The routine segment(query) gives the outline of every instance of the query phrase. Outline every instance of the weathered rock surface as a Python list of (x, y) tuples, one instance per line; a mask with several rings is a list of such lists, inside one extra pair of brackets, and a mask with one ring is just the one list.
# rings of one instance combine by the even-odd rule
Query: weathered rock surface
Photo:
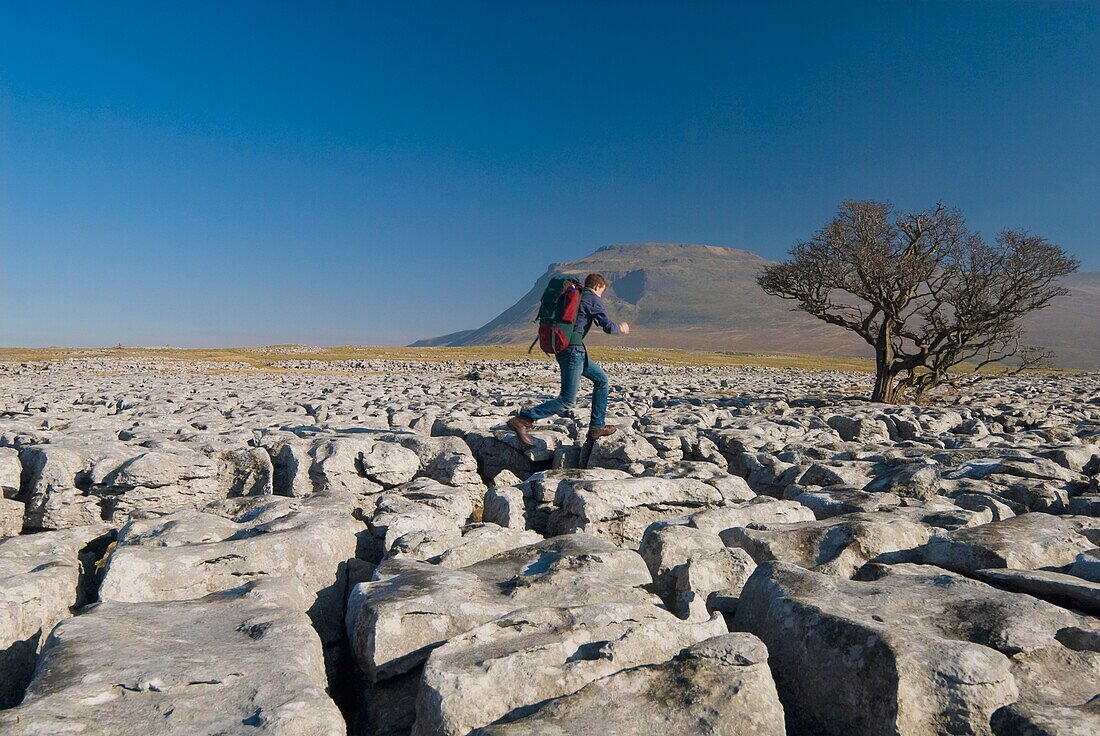
[[(43, 659), (27, 702), (3, 713), (0, 733), (34, 724), (35, 733), (82, 731), (161, 733), (301, 732), (289, 712), (309, 714), (309, 733), (342, 732), (344, 719), (357, 736), (408, 736), (409, 732), (602, 733), (776, 732), (785, 717), (792, 733), (1098, 733), (1100, 632), (1091, 616), (1100, 575), (1100, 376), (1087, 374), (996, 376), (916, 407), (866, 403), (868, 375), (835, 371), (623, 363), (606, 365), (614, 380), (608, 419), (620, 432), (585, 446), (586, 401), (572, 415), (538, 422), (534, 448), (525, 448), (504, 424), (510, 412), (557, 386), (552, 361), (318, 361), (305, 354), (269, 372), (238, 363), (176, 361), (89, 351), (86, 358), (0, 364), (0, 602), (3, 707), (18, 703), (34, 671), (38, 648), (60, 621), (56, 668)], [(266, 611), (287, 625), (295, 655), (268, 634), (243, 642), (223, 607)], [(767, 660), (745, 634), (696, 646), (700, 639), (723, 633), (723, 622), (753, 628), (772, 650)], [(765, 690), (770, 669), (785, 707), (782, 716)], [(327, 686), (345, 718), (331, 722)], [(120, 530), (117, 546), (106, 551), (112, 527)], [(298, 592), (271, 592), (285, 580)]]
[(427, 560), (442, 566), (455, 569), (467, 567), (510, 550), (539, 543), (544, 539), (534, 531), (504, 528), (488, 523), (469, 525), (463, 529), (462, 539), (438, 555)]
[[(105, 524), (88, 526), (0, 540), (0, 709), (18, 704), (33, 673), (38, 654), (48, 634), (56, 624), (72, 615), (72, 610), (85, 603), (89, 590), (82, 577), (94, 563), (94, 555), (107, 545), (109, 529)], [(81, 559), (84, 550), (91, 552)]]
[(605, 603), (566, 608), (523, 608), (457, 636), (431, 653), (425, 666), (416, 707), (417, 717), (413, 733), (418, 736), (464, 734), (505, 717), (516, 718), (547, 700), (573, 693), (593, 681), (631, 667), (662, 662), (691, 644), (725, 632), (725, 625), (717, 618), (701, 623), (680, 622), (664, 610), (647, 604)]
[(1100, 583), (1095, 583), (1070, 575), (1039, 570), (990, 569), (976, 571), (975, 576), (980, 580), (1004, 589), (1027, 594), (1095, 615), (1100, 614)]
[(711, 553), (724, 549), (721, 539), (717, 535), (684, 524), (664, 523), (657, 523), (652, 525), (645, 531), (639, 547), (639, 553), (646, 562), (653, 580), (653, 589), (666, 603), (675, 599), (675, 583), (678, 570), (694, 555)]
[(747, 634), (734, 633), (711, 638), (689, 647), (667, 662), (628, 668), (590, 683), (573, 694), (553, 700), (530, 716), (505, 724), (488, 726), (472, 732), (478, 736), (639, 736), (656, 733), (672, 736), (692, 736), (703, 733), (718, 736), (737, 736), (750, 733), (765, 736), (784, 736), (783, 713), (767, 663), (767, 650), (759, 640)]
[(1087, 626), (1085, 618), (1029, 597), (1011, 594), (933, 567), (905, 565), (877, 565), (869, 577), (882, 576), (871, 582), (849, 581), (808, 571), (788, 563), (778, 562), (760, 566), (745, 586), (735, 617), (735, 627), (757, 634), (767, 645), (779, 693), (793, 732), (850, 733), (991, 733), (989, 721), (999, 709), (1018, 702), (1034, 709), (1082, 708), (1096, 693), (1100, 653), (1063, 645), (1064, 632)]
[(22, 467), (19, 456), (19, 452), (15, 449), (10, 447), (0, 447), (0, 496), (10, 499), (14, 498), (19, 492), (21, 483)]
[(299, 501), (273, 500), (266, 503), (275, 518), (237, 521), (199, 512), (177, 512), (162, 516), (133, 520), (120, 530), (118, 544), (108, 558), (99, 595), (101, 600), (125, 602), (191, 599), (239, 587), (242, 583), (266, 577), (294, 575), (312, 597), (307, 609), (325, 644), (342, 638), (347, 561), (355, 557), (360, 536), (366, 533), (363, 523), (353, 518), (344, 500), (319, 496)]
[(325, 673), (321, 645), (304, 612), (309, 597), (292, 580), (271, 578), (195, 600), (149, 603), (102, 603), (86, 614), (65, 620), (51, 635), (43, 651), (42, 662), (21, 706), (0, 714), (0, 732), (14, 736), (54, 736), (79, 733), (142, 734), (228, 734), (263, 733), (307, 736), (344, 733), (344, 719), (325, 691)]
[(638, 544), (645, 530), (653, 521), (721, 504), (725, 501), (719, 489), (698, 480), (689, 478), (673, 479), (650, 477), (639, 477), (618, 480), (577, 481), (560, 484), (555, 498), (556, 509), (551, 516), (548, 527), (551, 533), (558, 534), (581, 532), (605, 537), (618, 544), (632, 546)]
[(482, 517), (483, 521), (493, 523), (507, 528), (520, 529), (526, 529), (534, 525), (522, 490), (514, 486), (491, 486), (484, 496)]
[(10, 499), (0, 497), (0, 539), (18, 535), (22, 530), (25, 511), (25, 507), (23, 503)]
[[(818, 520), (854, 513), (892, 510), (901, 505), (901, 498), (891, 493), (879, 493), (863, 491), (843, 486), (831, 486), (823, 488), (803, 490), (790, 497), (795, 501), (811, 510)], [(786, 492), (790, 493), (801, 488), (800, 486), (789, 486)]]
[(755, 524), (781, 524), (815, 520), (814, 513), (807, 507), (794, 501), (783, 501), (764, 496), (742, 504), (714, 508), (694, 513), (687, 517), (687, 525), (717, 534), (729, 528), (751, 526)]
[(20, 498), (26, 505), (26, 524), (37, 529), (55, 529), (99, 523), (102, 515), (98, 499), (84, 494), (76, 485), (76, 476), (95, 460), (76, 450), (67, 448), (60, 444), (27, 448), (19, 456), (29, 480), (21, 486)]
[(865, 563), (877, 560), (895, 562), (912, 561), (918, 559), (920, 549), (932, 535), (933, 527), (884, 512), (851, 514), (818, 521), (789, 524), (758, 524), (748, 527), (734, 527), (721, 532), (721, 539), (727, 546), (745, 549), (757, 564), (780, 560), (828, 574), (850, 577)]
[(375, 497), (373, 510), (368, 523), (374, 538), (376, 547), (383, 556), (391, 553), (400, 540), (408, 535), (430, 534), (457, 542), (461, 537), (462, 528), (474, 513), (474, 505), (467, 490), (445, 485), (429, 478), (422, 478), (394, 488)]
[(757, 565), (748, 553), (740, 549), (725, 548), (707, 553), (695, 554), (676, 570), (674, 586), (674, 599), (671, 609), (680, 618), (698, 620), (717, 610), (727, 613), (732, 613), (745, 584)]
[(1038, 513), (1029, 513), (1001, 521), (939, 534), (929, 540), (923, 554), (925, 562), (958, 572), (970, 573), (987, 568), (1010, 568), (1027, 570), (1068, 565), (1075, 561), (1077, 555), (1100, 544), (1100, 520), (1089, 517), (1059, 517)]
[(1100, 549), (1091, 549), (1078, 554), (1068, 571), (1070, 574), (1091, 582), (1100, 583)]
[(453, 569), (398, 557), (383, 562), (375, 572), (373, 581), (357, 585), (348, 600), (347, 625), (352, 648), (362, 670), (375, 681), (398, 675), (423, 662), (431, 650), (464, 631), (525, 606), (540, 605), (573, 606), (612, 601), (646, 602), (654, 599), (639, 587), (650, 582), (650, 576), (640, 555), (587, 535), (568, 535), (500, 553), (465, 568)]

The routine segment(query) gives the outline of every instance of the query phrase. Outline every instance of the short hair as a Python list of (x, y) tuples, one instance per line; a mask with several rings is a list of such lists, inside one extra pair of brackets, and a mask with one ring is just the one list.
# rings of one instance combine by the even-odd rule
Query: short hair
[(590, 289), (594, 289), (608, 286), (608, 281), (604, 276), (598, 273), (591, 273), (585, 278), (584, 287)]

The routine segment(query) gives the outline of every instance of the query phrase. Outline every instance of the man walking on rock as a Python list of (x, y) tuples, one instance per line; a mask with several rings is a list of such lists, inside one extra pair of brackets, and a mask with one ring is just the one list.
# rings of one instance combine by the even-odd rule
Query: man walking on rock
[(524, 445), (530, 446), (534, 444), (528, 433), (535, 421), (569, 410), (575, 404), (582, 376), (593, 383), (592, 408), (587, 440), (614, 434), (618, 428), (605, 425), (609, 388), (608, 377), (602, 368), (589, 358), (583, 340), (594, 322), (608, 334), (629, 334), (629, 325), (625, 322), (616, 324), (608, 317), (601, 297), (609, 284), (601, 274), (593, 273), (586, 277), (577, 315), (573, 325), (573, 334), (568, 347), (556, 355), (561, 372), (561, 386), (559, 396), (532, 408), (523, 409), (507, 423)]

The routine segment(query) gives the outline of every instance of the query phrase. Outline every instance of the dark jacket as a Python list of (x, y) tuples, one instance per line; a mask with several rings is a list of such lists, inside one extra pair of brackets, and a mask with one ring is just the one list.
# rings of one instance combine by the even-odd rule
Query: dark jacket
[(574, 326), (573, 332), (586, 336), (593, 324), (599, 325), (606, 334), (621, 334), (621, 327), (609, 318), (602, 299), (593, 292), (586, 289), (583, 293)]

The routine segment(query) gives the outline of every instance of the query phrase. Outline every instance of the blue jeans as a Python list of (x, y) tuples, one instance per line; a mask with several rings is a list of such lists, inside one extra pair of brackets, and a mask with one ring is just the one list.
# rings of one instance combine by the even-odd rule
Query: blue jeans
[(608, 376), (598, 364), (589, 360), (585, 348), (568, 348), (556, 356), (561, 372), (561, 387), (559, 396), (532, 408), (524, 409), (520, 413), (527, 418), (536, 421), (572, 408), (575, 404), (582, 376), (593, 382), (592, 409), (589, 429), (600, 429), (605, 426), (609, 387)]

